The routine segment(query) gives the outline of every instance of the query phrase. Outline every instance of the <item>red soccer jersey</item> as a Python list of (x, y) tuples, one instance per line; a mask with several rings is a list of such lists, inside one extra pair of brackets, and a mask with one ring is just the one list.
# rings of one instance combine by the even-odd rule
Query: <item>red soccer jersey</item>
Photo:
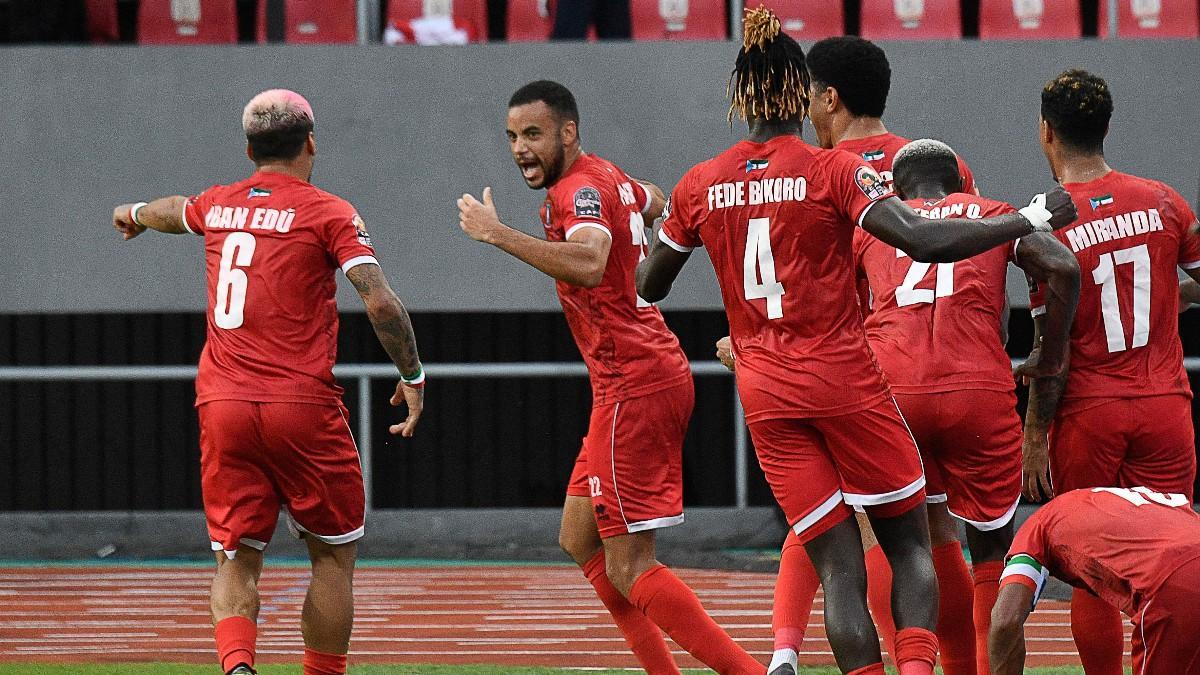
[[(866, 161), (890, 184), (892, 183), (892, 166), (895, 155), (909, 140), (891, 133), (878, 135), (856, 139), (844, 140), (836, 145), (836, 148), (860, 155)], [(975, 188), (973, 176), (967, 164), (959, 156), (958, 161), (963, 182), (962, 192), (973, 193)]]
[(1059, 496), (1038, 509), (1021, 527), (1010, 548), (1001, 584), (1022, 583), (1034, 589), (1036, 602), (1047, 576), (1051, 574), (1076, 587), (1089, 590), (1132, 618), (1164, 581), (1183, 564), (1200, 557), (1200, 516), (1194, 512), (1188, 498), (1179, 494), (1161, 494), (1142, 487), (1130, 488), (1099, 487), (1072, 491)]
[[(974, 389), (1011, 391), (1015, 388), (1008, 359), (1000, 338), (1008, 263), (1015, 245), (1008, 243), (963, 261), (935, 264), (915, 262), (903, 252), (858, 229), (854, 237), (855, 260), (860, 273), (865, 273), (873, 294), (873, 306), (864, 321), (870, 345), (894, 393), (931, 393)], [(970, 194), (956, 193), (939, 200), (912, 199), (907, 203), (926, 218), (985, 218), (1014, 212), (1010, 205)]]
[(350, 203), (289, 175), (260, 171), (248, 179), (229, 185), (217, 185), (186, 201), (182, 216), (187, 230), (205, 237), (208, 307), (206, 344), (202, 354), (196, 383), (197, 404), (224, 399), (270, 402), (340, 402), (342, 391), (333, 378), (338, 326), (335, 273), (362, 263), (377, 264), (366, 228)]
[(850, 153), (818, 149), (789, 134), (761, 143), (742, 141), (716, 157), (693, 167), (676, 186), (659, 235), (665, 243), (681, 251), (705, 245), (719, 281), (737, 361), (737, 378), (747, 421), (839, 415), (864, 409), (884, 399), (888, 390), (867, 346), (856, 294), (852, 244), (853, 231), (872, 204), (893, 195), (889, 187), (871, 167)]
[[(1087, 399), (1175, 394), (1192, 395), (1183, 366), (1183, 354), (1178, 331), (1178, 267), (1200, 268), (1200, 238), (1193, 229), (1197, 219), (1188, 204), (1176, 191), (1162, 183), (1113, 171), (1091, 182), (1065, 184), (1079, 213), (1077, 223), (1054, 233), (1076, 255), (1081, 271), (1081, 293), (1071, 333), (1069, 376), (1062, 407), (1085, 403)], [(1036, 288), (1030, 300), (1035, 316), (1044, 310), (1044, 299)]]
[(580, 228), (596, 228), (607, 233), (612, 239), (606, 270), (599, 286), (589, 289), (559, 281), (555, 285), (567, 321), (590, 374), (594, 405), (606, 405), (672, 387), (691, 378), (688, 363), (675, 335), (668, 329), (658, 308), (636, 296), (635, 269), (647, 250), (643, 212), (650, 207), (648, 191), (613, 164), (594, 155), (582, 154), (548, 191), (541, 213), (547, 241), (565, 241)]

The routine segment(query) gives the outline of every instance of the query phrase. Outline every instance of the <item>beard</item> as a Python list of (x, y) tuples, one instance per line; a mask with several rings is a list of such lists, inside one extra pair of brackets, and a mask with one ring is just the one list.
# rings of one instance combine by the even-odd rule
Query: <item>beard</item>
[(543, 173), (543, 179), (541, 187), (547, 188), (553, 185), (561, 176), (565, 159), (565, 150), (562, 145), (558, 145), (553, 156), (549, 162), (541, 162)]

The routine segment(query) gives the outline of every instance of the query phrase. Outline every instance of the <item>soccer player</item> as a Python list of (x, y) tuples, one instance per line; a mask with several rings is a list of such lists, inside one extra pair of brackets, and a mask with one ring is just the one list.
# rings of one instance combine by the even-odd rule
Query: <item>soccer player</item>
[(347, 202), (310, 184), (316, 150), (312, 107), (299, 93), (276, 89), (257, 94), (243, 110), (242, 123), (255, 173), (244, 181), (212, 187), (195, 197), (174, 196), (115, 207), (112, 224), (128, 240), (149, 229), (170, 234), (190, 233), (204, 237), (207, 275), (207, 335), (196, 383), (201, 439), (201, 473), (204, 508), (217, 567), (210, 600), (222, 671), (235, 675), (254, 673), (258, 590), (264, 551), (274, 531), (281, 506), (286, 508), (290, 530), (306, 542), (313, 573), (301, 615), (305, 675), (344, 674), (353, 618), (352, 578), (358, 540), (364, 534), (364, 488), (358, 456), (332, 369), (337, 341), (336, 271), (341, 269), (359, 292), (377, 336), (401, 374), (391, 404), (407, 403), (407, 419), (390, 427), (390, 433), (412, 437), (423, 407), (424, 377), (409, 316), (384, 276), (362, 219)]
[(817, 149), (800, 139), (809, 82), (803, 51), (769, 10), (761, 8), (746, 13), (744, 38), (731, 79), (731, 113), (748, 120), (748, 138), (688, 171), (674, 190), (655, 246), (638, 270), (638, 293), (651, 302), (664, 298), (695, 246), (706, 246), (719, 280), (738, 365), (737, 383), (760, 464), (792, 528), (814, 562), (826, 592), (825, 623), (838, 665), (847, 673), (883, 673), (878, 641), (867, 611), (860, 535), (849, 505), (864, 506), (895, 572), (896, 659), (902, 675), (932, 673), (938, 647), (934, 628), (938, 593), (930, 558), (923, 475), (918, 452), (868, 348), (857, 301), (851, 244), (855, 223), (922, 262), (952, 261), (977, 254), (1016, 238), (1070, 222), (1075, 214), (1062, 190), (1038, 197), (1020, 213), (978, 220), (925, 220), (896, 198), (877, 172), (850, 153)]
[(1133, 673), (1140, 675), (1179, 675), (1200, 673), (1200, 589), (1200, 517), (1192, 509), (1191, 498), (1179, 493), (1161, 493), (1141, 487), (1099, 487), (1062, 493), (1040, 508), (1024, 523), (1010, 549), (992, 619), (990, 646), (992, 674), (1019, 675), (1023, 670), (1026, 652), (1023, 628), (1050, 574), (1118, 608), (1133, 620)]
[(763, 666), (741, 649), (706, 613), (693, 592), (655, 558), (655, 530), (683, 522), (681, 459), (682, 445), (695, 397), (687, 358), (656, 307), (636, 295), (634, 269), (645, 254), (645, 220), (658, 217), (665, 203), (659, 188), (633, 179), (612, 163), (581, 150), (578, 107), (571, 92), (556, 82), (537, 81), (520, 88), (508, 101), (507, 134), (513, 158), (529, 188), (548, 190), (541, 212), (545, 241), (512, 229), (499, 221), (489, 188), (484, 189), (481, 201), (466, 193), (458, 201), (461, 229), (474, 239), (492, 245), (554, 278), (561, 305), (589, 372), (594, 399), (589, 427), (568, 485), (560, 533), (560, 545), (581, 567), (642, 665), (650, 674), (679, 673), (661, 631), (717, 673), (763, 673)]
[[(988, 623), (998, 587), (1003, 557), (1012, 539), (1012, 521), (1021, 493), (1021, 423), (1017, 414), (1013, 377), (1002, 340), (1008, 261), (1012, 261), (1048, 288), (1044, 340), (1034, 359), (1019, 368), (1018, 374), (1062, 371), (1079, 288), (1079, 269), (1071, 252), (1049, 233), (1035, 233), (960, 262), (931, 265), (912, 260), (902, 251), (858, 229), (854, 241), (858, 269), (868, 280), (874, 303), (865, 320), (867, 339), (921, 452), (927, 480), (926, 487), (934, 561), (940, 588), (938, 635), (943, 649), (942, 668), (947, 675), (986, 673)], [(1014, 212), (1010, 205), (963, 192), (957, 156), (949, 146), (927, 138), (902, 147), (893, 158), (894, 186), (899, 196), (924, 217), (977, 219)], [(949, 515), (965, 523), (975, 585), (962, 557), (956, 523)], [(890, 612), (878, 611), (875, 618), (886, 626)], [(871, 595), (887, 599), (891, 589)]]
[[(1080, 215), (1078, 223), (1055, 234), (1076, 256), (1084, 281), (1071, 337), (1068, 371), (1060, 376), (1035, 379), (1031, 387), (1023, 448), (1026, 496), (1036, 500), (1063, 491), (1089, 487), (1142, 486), (1192, 497), (1196, 462), (1189, 387), (1178, 330), (1179, 269), (1200, 280), (1200, 237), (1195, 233), (1196, 217), (1186, 200), (1164, 183), (1114, 171), (1105, 160), (1104, 143), (1113, 109), (1112, 93), (1105, 80), (1082, 70), (1068, 70), (1050, 81), (1041, 92), (1040, 142), (1053, 174), (1071, 194)], [(1078, 590), (1072, 595), (1071, 626), (1083, 665), (1089, 674), (1116, 675), (1121, 672), (1122, 632), (1119, 611), (1090, 594)], [(1041, 311), (1041, 293), (1035, 290), (1031, 303), (1036, 317)], [(1044, 335), (1041, 316), (1034, 327)]]

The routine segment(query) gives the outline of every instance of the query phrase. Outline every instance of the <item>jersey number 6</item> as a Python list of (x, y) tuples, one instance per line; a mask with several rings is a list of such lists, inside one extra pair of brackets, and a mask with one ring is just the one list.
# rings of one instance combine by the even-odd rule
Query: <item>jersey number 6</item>
[(257, 241), (252, 234), (244, 232), (235, 232), (228, 235), (223, 244), (218, 277), (216, 287), (216, 297), (214, 309), (214, 321), (218, 327), (229, 330), (239, 328), (243, 323), (248, 279), (245, 271), (239, 268), (250, 266)]

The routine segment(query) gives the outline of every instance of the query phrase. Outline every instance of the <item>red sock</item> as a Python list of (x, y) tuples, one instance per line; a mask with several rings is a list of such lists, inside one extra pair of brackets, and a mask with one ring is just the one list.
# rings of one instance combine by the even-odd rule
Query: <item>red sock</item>
[(974, 591), (973, 612), (976, 637), (976, 649), (977, 675), (990, 675), (987, 643), (990, 626), (991, 613), (998, 596), (999, 580), (1003, 570), (1003, 563), (999, 561), (987, 561), (977, 563), (973, 566), (974, 578)]
[(703, 663), (722, 675), (762, 675), (765, 668), (733, 641), (726, 632), (709, 617), (694, 593), (666, 567), (660, 564), (651, 568), (638, 577), (631, 589), (629, 600), (661, 628), (678, 644)]
[(1078, 589), (1073, 592), (1071, 603), (1071, 628), (1084, 670), (1089, 675), (1121, 675), (1124, 646), (1122, 619), (1120, 611), (1089, 593)]
[(899, 675), (932, 675), (938, 651), (938, 639), (934, 633), (925, 629), (917, 627), (908, 627), (898, 631), (896, 635), (896, 661)]
[(875, 545), (866, 552), (864, 557), (866, 566), (868, 585), (867, 598), (871, 614), (888, 654), (896, 661), (896, 628), (894, 622), (891, 603), (892, 585), (892, 571), (881, 546)]
[(254, 621), (244, 616), (234, 616), (223, 619), (216, 624), (214, 629), (216, 646), (223, 672), (227, 672), (241, 663), (253, 668), (255, 662), (256, 640), (256, 625)]
[(606, 573), (604, 553), (602, 549), (582, 567), (584, 574), (609, 612), (641, 666), (650, 675), (679, 675), (679, 670), (660, 630), (641, 610), (634, 606), (613, 586)]
[(303, 675), (345, 675), (347, 668), (347, 654), (331, 654), (318, 651), (305, 647), (303, 658)]
[(956, 541), (936, 546), (932, 550), (932, 559), (939, 586), (939, 615), (936, 631), (941, 651), (941, 664), (944, 675), (975, 675), (976, 665), (976, 635), (973, 618), (973, 581), (963, 555), (961, 545)]
[(789, 649), (799, 652), (809, 620), (813, 603), (820, 581), (807, 553), (793, 531), (789, 530), (782, 549), (779, 571), (774, 594), (772, 622), (775, 650)]
[(881, 662), (851, 671), (846, 675), (885, 675), (885, 670), (883, 664)]

